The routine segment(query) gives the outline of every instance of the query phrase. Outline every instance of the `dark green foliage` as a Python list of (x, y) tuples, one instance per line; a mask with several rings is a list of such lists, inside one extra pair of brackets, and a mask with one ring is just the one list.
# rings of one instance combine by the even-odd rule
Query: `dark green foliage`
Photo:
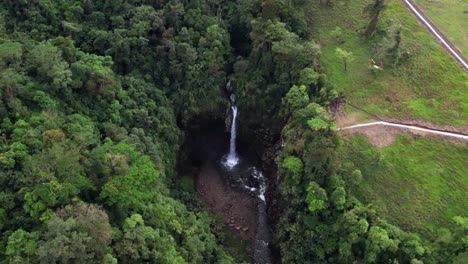
[(52, 216), (47, 222), (47, 232), (44, 233), (42, 238), (38, 243), (38, 248), (34, 251), (40, 263), (65, 263), (69, 262), (94, 263), (102, 262), (106, 253), (110, 251), (109, 245), (111, 241), (112, 230), (106, 213), (95, 206), (82, 204), (76, 204), (67, 207), (59, 211), (57, 216)]
[[(279, 182), (278, 209), (281, 213), (273, 247), (278, 248), (283, 263), (431, 263), (444, 261), (462, 263), (466, 260), (466, 218), (456, 217), (456, 230), (442, 229), (437, 240), (430, 243), (385, 222), (371, 207), (361, 204), (352, 193), (363, 177), (354, 164), (338, 161), (336, 150), (340, 143), (326, 108), (337, 95), (320, 68), (320, 46), (305, 36), (308, 31), (303, 9), (305, 0), (167, 1), (143, 0), (109, 1), (66, 0), (6, 1), (0, 4), (0, 263), (240, 263), (226, 253), (220, 242), (211, 229), (219, 229), (204, 211), (194, 205), (193, 182), (175, 183), (177, 155), (184, 135), (180, 129), (205, 116), (222, 116), (227, 102), (222, 95), (229, 72), (233, 81), (244, 129), (269, 128), (275, 136), (281, 134), (284, 145), (277, 158)], [(399, 58), (400, 40), (399, 27), (390, 27), (381, 45), (382, 56), (396, 65)], [(384, 2), (379, 0), (367, 9), (372, 19), (365, 34), (370, 37), (375, 31)], [(345, 67), (352, 57), (340, 51)], [(189, 202), (189, 209), (173, 195)]]
[(385, 0), (374, 0), (374, 2), (368, 5), (364, 8), (364, 12), (368, 14), (370, 18), (370, 21), (366, 29), (364, 34), (366, 38), (369, 38), (375, 33), (380, 16), (380, 15), (387, 7), (386, 3), (385, 5)]
[(393, 22), (388, 27), (385, 32), (385, 36), (376, 47), (376, 52), (374, 57), (377, 62), (382, 65), (397, 66), (400, 60), (401, 54), (401, 25), (397, 23)]
[(227, 24), (215, 16), (220, 3), (173, 1), (104, 1), (100, 2), (67, 0), (63, 1), (7, 1), (0, 4), (1, 15), (0, 50), (0, 169), (0, 227), (3, 241), (0, 245), (0, 262), (17, 263), (117, 263), (141, 262), (160, 263), (230, 263), (234, 260), (225, 253), (210, 230), (211, 221), (204, 213), (194, 214), (178, 201), (170, 197), (169, 187), (174, 179), (177, 152), (183, 136), (176, 123), (186, 124), (194, 116), (209, 112), (217, 112), (222, 104), (221, 89), (225, 81), (224, 67), (231, 50)]
[[(300, 39), (298, 35), (288, 30), (286, 24), (277, 20), (273, 21), (269, 20), (265, 21), (258, 19), (252, 22), (252, 30), (251, 35), (253, 48), (251, 52), (248, 60), (239, 60), (235, 65), (235, 78), (238, 89), (238, 93), (240, 104), (243, 112), (249, 112), (253, 113), (249, 118), (254, 119), (257, 125), (263, 124), (275, 128), (278, 124), (275, 119), (278, 115), (280, 108), (282, 99), (293, 85), (300, 85), (300, 79), (301, 71), (307, 67), (313, 67), (318, 59), (319, 53), (319, 49), (317, 45), (311, 41), (305, 41)], [(250, 120), (245, 120), (248, 122), (254, 122)]]
[(33, 263), (33, 256), (38, 246), (39, 233), (35, 232), (31, 233), (27, 232), (22, 229), (18, 229), (8, 237), (8, 241), (7, 245), (6, 252), (5, 252), (9, 259), (10, 263)]

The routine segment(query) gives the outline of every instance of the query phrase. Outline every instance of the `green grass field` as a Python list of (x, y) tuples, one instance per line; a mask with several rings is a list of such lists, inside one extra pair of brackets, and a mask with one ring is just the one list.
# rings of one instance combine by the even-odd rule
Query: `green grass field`
[[(369, 20), (361, 10), (372, 0), (337, 1), (333, 7), (322, 5), (317, 1), (311, 1), (306, 10), (306, 16), (309, 20), (311, 37), (322, 45), (322, 61), (325, 70), (330, 80), (340, 91), (344, 92), (350, 102), (380, 116), (404, 119), (417, 119), (445, 125), (464, 127), (468, 126), (468, 74), (448, 55), (442, 49), (427, 31), (421, 26), (399, 0), (392, 0), (388, 3), (388, 7), (379, 23), (379, 28), (383, 29), (392, 22), (402, 24), (402, 35), (401, 49), (410, 53), (409, 58), (396, 68), (386, 67), (382, 72), (372, 73), (369, 67), (369, 62), (373, 55), (373, 49), (377, 40), (365, 41), (361, 33), (365, 28)], [(345, 71), (342, 62), (336, 55), (335, 51), (337, 47), (353, 53), (354, 60), (349, 65), (348, 71)], [(337, 40), (331, 33), (338, 25), (342, 30), (341, 40)]]
[(424, 237), (428, 237), (441, 227), (448, 227), (451, 223), (451, 218), (458, 215), (468, 217), (468, 166), (467, 162), (468, 152), (468, 147), (463, 145), (456, 145), (440, 140), (421, 138), (415, 139), (407, 135), (400, 136), (395, 144), (379, 149), (370, 145), (364, 136), (349, 137), (341, 149), (341, 158), (349, 162), (353, 162), (362, 171), (363, 179), (355, 194), (360, 200), (373, 204), (378, 212), (390, 223), (398, 225), (404, 229), (422, 233)]
[(420, 9), (422, 9), (431, 20), (462, 53), (466, 57), (468, 57), (468, 0), (414, 0)]

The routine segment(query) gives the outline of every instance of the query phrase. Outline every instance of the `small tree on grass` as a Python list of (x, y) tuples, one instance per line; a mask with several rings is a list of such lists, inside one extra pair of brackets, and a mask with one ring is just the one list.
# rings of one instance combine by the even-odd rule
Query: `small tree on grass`
[(368, 14), (369, 15), (371, 19), (364, 34), (366, 38), (370, 38), (375, 32), (377, 26), (378, 20), (382, 11), (384, 11), (387, 7), (387, 5), (385, 5), (385, 0), (374, 0), (374, 2), (368, 5), (364, 8), (364, 12)]
[(353, 54), (352, 52), (348, 52), (340, 48), (336, 48), (336, 54), (343, 62), (345, 71), (347, 71), (347, 69), (348, 63), (352, 62), (354, 59)]

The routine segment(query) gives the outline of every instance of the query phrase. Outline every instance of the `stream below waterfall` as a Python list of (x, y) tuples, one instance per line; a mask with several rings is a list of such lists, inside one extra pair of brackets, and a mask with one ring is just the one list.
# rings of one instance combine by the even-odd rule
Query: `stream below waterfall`
[(262, 172), (247, 159), (241, 159), (236, 149), (237, 129), (237, 121), (238, 111), (236, 103), (236, 99), (232, 85), (231, 80), (229, 80), (226, 85), (226, 91), (230, 100), (232, 116), (230, 134), (230, 144), (227, 156), (223, 158), (222, 163), (226, 170), (227, 174), (231, 174), (231, 180), (237, 181), (237, 182), (245, 191), (257, 196), (259, 200), (258, 203), (258, 211), (257, 230), (255, 240), (254, 262), (258, 264), (271, 263), (269, 245), (271, 242), (271, 235), (268, 226), (268, 222), (266, 210), (266, 201), (265, 197), (266, 187), (266, 181)]
[(197, 190), (213, 211), (219, 214), (223, 222), (243, 239), (251, 242), (251, 250), (249, 254), (255, 264), (266, 264), (271, 263), (270, 243), (272, 239), (268, 221), (266, 197), (266, 178), (261, 170), (260, 158), (252, 150), (252, 145), (245, 142), (238, 142), (237, 137), (238, 113), (235, 96), (230, 80), (226, 85), (226, 89), (230, 103), (229, 117), (231, 117), (229, 134), (224, 129), (222, 123), (213, 121), (212, 123), (202, 124), (199, 129), (191, 133), (192, 159), (192, 164), (199, 168), (196, 183)]

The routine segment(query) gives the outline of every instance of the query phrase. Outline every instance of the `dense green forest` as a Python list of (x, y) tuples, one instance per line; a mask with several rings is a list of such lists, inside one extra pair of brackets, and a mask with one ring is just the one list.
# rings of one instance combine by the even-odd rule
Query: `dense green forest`
[[(339, 148), (344, 142), (335, 134), (335, 126), (327, 108), (339, 95), (328, 81), (320, 62), (320, 47), (306, 32), (312, 18), (305, 19), (304, 8), (305, 0), (99, 0), (4, 0), (0, 4), (0, 263), (238, 263), (242, 261), (229, 247), (215, 229), (216, 223), (189, 188), (181, 188), (177, 165), (185, 160), (181, 147), (190, 132), (189, 126), (201, 118), (224, 119), (228, 102), (222, 93), (226, 82), (230, 78), (235, 86), (244, 136), (260, 142), (257, 131), (265, 131), (284, 145), (275, 155), (278, 178), (274, 207), (270, 209), (274, 241), (270, 246), (276, 263), (465, 263), (468, 259), (468, 218), (454, 217), (452, 226), (444, 228), (433, 238), (420, 238), (419, 234), (406, 232), (382, 219), (371, 206), (358, 201), (356, 193), (362, 176), (356, 164), (339, 160)], [(364, 31), (369, 39), (384, 38), (387, 31), (376, 28), (378, 14), (370, 12), (371, 22)], [(323, 1), (324, 6), (334, 1)], [(393, 61), (390, 51), (387, 59)]]

